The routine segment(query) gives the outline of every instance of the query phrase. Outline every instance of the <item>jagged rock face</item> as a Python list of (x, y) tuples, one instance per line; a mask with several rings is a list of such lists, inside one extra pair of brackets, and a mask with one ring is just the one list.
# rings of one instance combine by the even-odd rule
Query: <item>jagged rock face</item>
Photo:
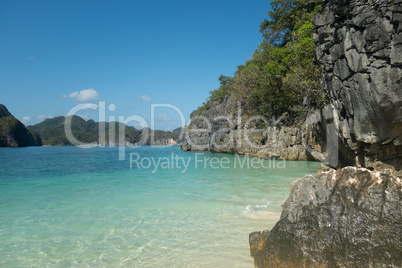
[[(402, 267), (401, 245), (402, 233), (402, 181), (397, 176), (401, 174), (402, 158), (402, 0), (387, 0), (383, 1), (371, 0), (327, 0), (322, 11), (313, 20), (317, 27), (316, 36), (316, 55), (323, 72), (323, 86), (327, 90), (330, 104), (322, 110), (319, 120), (324, 123), (322, 127), (335, 126), (328, 133), (333, 137), (331, 143), (336, 142), (338, 150), (327, 153), (332, 157), (337, 156), (332, 166), (344, 167), (338, 170), (332, 170), (322, 173), (316, 177), (308, 176), (293, 182), (290, 195), (283, 205), (281, 219), (272, 230), (250, 234), (251, 255), (254, 256), (256, 267)], [(329, 144), (327, 138), (323, 143)], [(358, 167), (345, 167), (349, 165)]]
[(401, 267), (402, 260), (401, 249), (402, 212), (401, 208), (402, 192), (402, 180), (395, 176), (390, 169), (379, 172), (374, 172), (364, 168), (347, 167), (336, 171), (332, 170), (322, 173), (316, 177), (308, 176), (293, 182), (290, 195), (284, 204), (281, 219), (270, 232), (258, 232), (250, 234), (250, 240), (251, 252), (254, 257), (256, 267)]
[(314, 22), (317, 27), (316, 36), (316, 56), (322, 68), (324, 81), (324, 86), (328, 92), (332, 108), (336, 117), (340, 149), (340, 166), (354, 165), (376, 169), (389, 165), (400, 171), (402, 164), (402, 17), (402, 0), (354, 0), (350, 1), (338, 0), (329, 0), (320, 14), (315, 17)]
[(234, 111), (236, 107), (230, 103), (230, 98), (228, 95), (221, 104), (213, 103), (211, 108), (202, 114), (203, 119), (197, 118), (196, 111), (194, 111), (191, 116), (192, 122), (186, 131), (181, 148), (185, 151), (202, 151), (206, 150), (214, 152), (232, 153), (247, 154), (264, 158), (279, 158), (289, 160), (322, 160), (326, 157), (323, 154), (324, 148), (321, 147), (317, 139), (324, 139), (314, 131), (318, 128), (322, 128), (321, 121), (316, 121), (306, 127), (294, 124), (288, 124), (286, 115), (279, 118), (274, 122), (269, 122), (269, 126), (262, 129), (255, 128), (252, 124), (254, 121), (243, 120), (240, 110)]

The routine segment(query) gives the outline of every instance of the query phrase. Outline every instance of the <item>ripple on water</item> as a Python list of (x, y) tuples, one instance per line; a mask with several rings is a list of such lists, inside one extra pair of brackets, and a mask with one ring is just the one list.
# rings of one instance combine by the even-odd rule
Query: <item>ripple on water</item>
[[(288, 162), (286, 170), (233, 170), (229, 169), (209, 170), (190, 168), (184, 175), (178, 170), (166, 170), (153, 174), (148, 170), (130, 170), (128, 161), (118, 161), (118, 148), (105, 148), (83, 149), (72, 147), (45, 147), (41, 148), (22, 148), (18, 150), (0, 150), (0, 186), (0, 267), (115, 267), (252, 267), (253, 261), (249, 255), (248, 234), (253, 231), (272, 227), (280, 217), (281, 203), (289, 195), (291, 181), (308, 173), (315, 173), (320, 164), (305, 162)], [(172, 148), (156, 148), (145, 147), (136, 149), (136, 153), (155, 156), (170, 156)], [(194, 157), (194, 153), (173, 150), (180, 157)], [(227, 157), (233, 160), (233, 156), (216, 154), (215, 157)]]

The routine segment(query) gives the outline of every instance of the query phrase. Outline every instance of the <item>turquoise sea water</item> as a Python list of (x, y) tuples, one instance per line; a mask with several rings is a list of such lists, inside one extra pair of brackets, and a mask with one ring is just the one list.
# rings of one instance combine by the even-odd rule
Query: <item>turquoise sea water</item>
[[(249, 255), (248, 234), (253, 231), (272, 227), (279, 218), (282, 202), (288, 197), (291, 182), (307, 174), (315, 174), (320, 167), (320, 163), (265, 160), (261, 163), (257, 158), (204, 152), (183, 152), (176, 147), (156, 147), (124, 148), (126, 160), (119, 160), (119, 147), (93, 148), (61, 147), (0, 148), (0, 267), (253, 267), (253, 261)], [(156, 168), (152, 161), (158, 162), (160, 166)], [(183, 162), (189, 163), (185, 171)]]

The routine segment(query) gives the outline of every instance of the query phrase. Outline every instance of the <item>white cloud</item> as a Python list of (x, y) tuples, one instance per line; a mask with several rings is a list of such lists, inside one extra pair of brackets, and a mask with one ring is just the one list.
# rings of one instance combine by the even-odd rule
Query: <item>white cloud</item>
[(22, 121), (23, 123), (27, 123), (32, 119), (28, 116), (25, 116), (23, 118), (22, 116)]
[(152, 101), (152, 98), (150, 96), (144, 95), (140, 97), (142, 98), (141, 99), (148, 102)]
[(78, 91), (76, 91), (71, 93), (67, 96), (70, 98), (76, 98), (78, 95)]
[(32, 61), (38, 59), (34, 56), (31, 56), (27, 58), (27, 61)]
[[(76, 100), (82, 102), (84, 102), (94, 100), (98, 98), (99, 97), (99, 93), (95, 90), (91, 88), (87, 89), (86, 89), (79, 91), (81, 92), (76, 91), (69, 94), (68, 97)], [(67, 97), (64, 93), (61, 97), (63, 98)]]
[(166, 114), (158, 114), (158, 121), (162, 121), (166, 122), (167, 121), (171, 121), (171, 118)]
[(67, 98), (67, 96), (68, 95), (64, 94), (59, 97), (63, 98)]
[(41, 119), (50, 118), (53, 116), (49, 115), (38, 115), (38, 117), (36, 118)]

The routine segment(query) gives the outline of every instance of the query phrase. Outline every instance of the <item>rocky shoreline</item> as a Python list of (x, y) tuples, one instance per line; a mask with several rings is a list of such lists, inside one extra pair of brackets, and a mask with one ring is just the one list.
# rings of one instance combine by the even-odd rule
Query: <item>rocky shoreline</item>
[(323, 118), (325, 122), (332, 122), (339, 149), (336, 153), (338, 160), (338, 169), (324, 172), (315, 177), (307, 176), (294, 182), (289, 197), (284, 203), (280, 221), (272, 229), (250, 234), (251, 255), (255, 261), (255, 267), (402, 267), (402, 261), (402, 204), (401, 162), (402, 158), (402, 57), (402, 1), (341, 1), (331, 0), (325, 2), (323, 10), (315, 17), (314, 22), (317, 27), (316, 34), (316, 50), (317, 58), (322, 68), (324, 85), (330, 97), (330, 103)]
[(212, 103), (209, 109), (202, 114), (203, 120), (199, 120), (197, 111), (193, 112), (191, 126), (186, 133), (188, 140), (184, 140), (181, 147), (185, 151), (205, 151), (247, 154), (264, 158), (280, 158), (290, 160), (307, 160), (326, 161), (331, 168), (315, 177), (308, 176), (294, 182), (288, 199), (284, 202), (281, 218), (272, 230), (266, 230), (250, 234), (250, 250), (256, 267), (402, 267), (401, 241), (402, 237), (402, 182), (402, 70), (402, 0), (375, 1), (365, 0), (356, 1), (327, 0), (313, 21), (316, 27), (315, 35), (316, 59), (322, 70), (322, 85), (328, 96), (328, 104), (320, 110), (310, 112), (305, 123), (289, 122), (286, 114), (265, 129), (248, 132), (242, 123), (241, 113), (234, 108), (229, 95), (220, 103)]
[[(321, 116), (318, 112), (314, 112), (310, 117), (315, 119), (307, 122), (289, 123), (287, 113), (277, 119), (270, 125), (266, 128), (262, 129), (249, 128), (243, 123), (243, 119), (240, 111), (231, 112), (232, 103), (228, 95), (221, 104), (214, 102), (211, 108), (202, 115), (210, 124), (210, 128), (206, 127), (205, 120), (197, 120), (196, 110), (191, 115), (192, 121), (181, 142), (181, 149), (185, 151), (208, 151), (220, 153), (231, 153), (246, 154), (262, 158), (308, 161), (324, 161), (326, 157), (323, 143), (318, 141), (323, 139), (321, 130), (317, 130), (322, 128)], [(218, 115), (225, 115), (224, 119)]]

